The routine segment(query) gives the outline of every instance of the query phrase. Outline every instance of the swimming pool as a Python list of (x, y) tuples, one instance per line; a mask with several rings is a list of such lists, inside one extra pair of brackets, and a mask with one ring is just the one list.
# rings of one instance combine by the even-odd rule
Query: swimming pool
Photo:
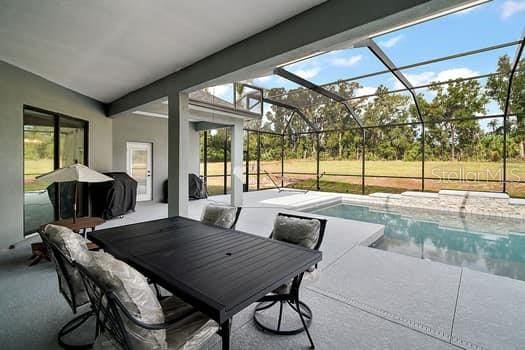
[(384, 236), (372, 245), (372, 247), (423, 259), (427, 259), (521, 280), (525, 280), (525, 220), (521, 220), (475, 215), (463, 215), (456, 213), (409, 208), (393, 207), (367, 206), (342, 203), (330, 206), (307, 210), (312, 213), (385, 225)]

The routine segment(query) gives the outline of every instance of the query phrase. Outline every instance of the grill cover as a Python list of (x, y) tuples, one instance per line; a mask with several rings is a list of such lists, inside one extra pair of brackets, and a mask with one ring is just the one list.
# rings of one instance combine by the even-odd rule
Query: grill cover
[(92, 204), (92, 211), (94, 216), (98, 216), (107, 219), (111, 219), (135, 210), (137, 187), (137, 183), (134, 179), (124, 172), (110, 172), (104, 174), (114, 179), (114, 181), (108, 182), (91, 184), (90, 189)]
[(198, 176), (194, 174), (189, 174), (189, 199), (204, 199), (208, 197), (205, 185), (204, 184), (202, 179)]
[[(208, 197), (206, 186), (203, 181), (200, 177), (196, 175), (191, 173), (188, 180), (189, 186), (189, 200), (196, 199), (204, 199)], [(163, 202), (168, 204), (168, 180), (165, 180), (163, 184)]]

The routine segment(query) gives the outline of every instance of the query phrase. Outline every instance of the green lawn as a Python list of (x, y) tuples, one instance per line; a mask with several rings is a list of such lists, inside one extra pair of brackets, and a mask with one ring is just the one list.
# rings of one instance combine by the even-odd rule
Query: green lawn
[(43, 159), (38, 161), (34, 160), (24, 160), (24, 191), (31, 191), (42, 190), (47, 188), (48, 184), (40, 182), (34, 180), (36, 176), (52, 171), (54, 166), (52, 159)]
[[(425, 161), (425, 176), (435, 178), (442, 177), (443, 173), (447, 174), (451, 177), (456, 174), (460, 177), (462, 173), (464, 176), (475, 175), (480, 179), (495, 178), (502, 170), (502, 162), (464, 162), (456, 161), (452, 162), (438, 161)], [(421, 176), (422, 168), (421, 162), (417, 161), (366, 161), (365, 167), (367, 176), (411, 176), (416, 177)], [(326, 161), (320, 161), (320, 172), (339, 174), (350, 174), (361, 175), (361, 161), (357, 160), (328, 160)], [(316, 172), (316, 167), (315, 160), (306, 159), (308, 160), (286, 160), (284, 166), (286, 172)], [(525, 182), (525, 162), (507, 161), (507, 168), (510, 177), (512, 175), (518, 176)], [(280, 172), (281, 168), (281, 161), (261, 161), (261, 170), (265, 170), (271, 172)], [(218, 175), (223, 173), (223, 162), (215, 162), (213, 163), (208, 163), (208, 174), (216, 174)], [(256, 173), (256, 161), (250, 162), (250, 172)]]
[[(502, 162), (452, 162), (426, 161), (425, 166), (425, 191), (437, 191), (444, 188), (467, 189), (489, 191), (501, 191), (501, 184), (485, 181), (489, 179), (498, 180), (502, 178)], [(419, 190), (422, 182), (418, 179), (394, 179), (373, 177), (380, 176), (421, 177), (421, 162), (415, 161), (366, 161), (366, 192), (402, 192), (406, 190)], [(321, 179), (321, 190), (331, 192), (338, 192), (361, 193), (361, 160), (328, 160), (320, 162), (320, 173), (335, 174), (358, 175), (354, 177), (324, 175)], [(315, 175), (299, 175), (289, 174), (285, 175), (285, 182), (297, 187), (315, 189), (315, 177), (316, 167), (315, 160), (286, 160), (284, 167), (285, 173), (311, 173)], [(274, 186), (268, 177), (264, 174), (264, 170), (273, 173), (281, 173), (281, 161), (262, 161), (261, 165), (260, 188), (270, 188)], [(50, 159), (38, 161), (26, 160), (25, 165), (25, 174), (41, 174), (52, 170), (54, 162)], [(525, 162), (509, 161), (507, 165), (507, 178), (511, 181), (525, 181)], [(223, 193), (223, 177), (208, 178), (209, 192), (215, 194)], [(512, 183), (507, 185), (507, 190), (511, 196), (520, 197), (525, 197), (525, 184)], [(45, 185), (34, 181), (35, 175), (25, 175), (25, 190), (37, 190), (45, 188)], [(208, 174), (222, 175), (224, 163), (220, 162), (208, 163)], [(256, 176), (250, 176), (250, 189), (256, 189)], [(256, 173), (256, 161), (250, 161), (250, 173)], [(479, 182), (465, 182), (460, 179), (475, 179)], [(203, 172), (201, 163), (201, 174)]]
[[(502, 162), (462, 162), (426, 161), (425, 166), (425, 191), (438, 191), (442, 189), (465, 189), (485, 191), (502, 191), (502, 184), (495, 182), (489, 182), (485, 180), (499, 180), (503, 177)], [(421, 183), (422, 163), (418, 161), (366, 161), (366, 192), (387, 192), (396, 193), (408, 190), (421, 190)], [(329, 160), (320, 162), (320, 172), (328, 174), (357, 175), (353, 177), (345, 176), (324, 175), (321, 180), (321, 191), (361, 193), (361, 160)], [(315, 160), (286, 160), (284, 165), (285, 177), (297, 187), (309, 189), (315, 189), (315, 180), (310, 176), (295, 174), (290, 173), (310, 173), (315, 174), (316, 170)], [(507, 179), (511, 181), (525, 181), (525, 162), (509, 161), (507, 165)], [(261, 166), (261, 188), (272, 187), (271, 183), (263, 171), (279, 174), (281, 170), (281, 161), (262, 161)], [(507, 191), (511, 196), (520, 197), (525, 197), (525, 184), (512, 183), (507, 185)], [(223, 174), (223, 162), (208, 163), (208, 174)], [(375, 176), (415, 177), (417, 179), (398, 179), (384, 178)], [(250, 190), (255, 188), (256, 176), (251, 176), (250, 181)], [(256, 173), (256, 162), (252, 161), (250, 165), (250, 173)], [(219, 183), (215, 183), (223, 179), (215, 178), (212, 183), (222, 188)], [(478, 180), (473, 182), (464, 180)]]
[[(348, 193), (361, 194), (362, 192), (361, 184), (351, 183), (339, 181), (334, 181), (320, 180), (320, 190), (324, 192)], [(367, 194), (379, 192), (396, 193), (401, 193), (405, 191), (405, 189), (393, 187), (378, 186), (370, 185), (366, 185), (365, 188), (365, 193)], [(316, 190), (316, 183), (315, 179), (306, 179), (308, 180), (301, 181), (288, 187), (292, 188), (310, 190)]]
[(53, 160), (51, 159), (44, 159), (40, 160), (25, 160), (24, 165), (24, 173), (27, 174), (40, 174), (48, 172), (53, 170), (53, 165), (54, 167)]

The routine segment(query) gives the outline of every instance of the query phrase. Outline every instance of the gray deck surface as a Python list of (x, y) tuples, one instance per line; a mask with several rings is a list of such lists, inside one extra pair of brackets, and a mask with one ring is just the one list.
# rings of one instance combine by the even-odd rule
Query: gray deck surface
[[(318, 349), (521, 349), (525, 343), (525, 282), (364, 247), (359, 244), (382, 228), (377, 226), (339, 219), (329, 218), (323, 248), (321, 281), (303, 287), (303, 298), (312, 308), (314, 315), (311, 331)], [(29, 242), (23, 242), (15, 250), (0, 252), (0, 349), (60, 349), (56, 343), (56, 331), (73, 316), (57, 289), (56, 275), (50, 263), (44, 263), (28, 268)], [(293, 336), (277, 336), (264, 333), (256, 329), (251, 318), (253, 305), (236, 316), (233, 322), (232, 349), (308, 349), (308, 340), (304, 334)], [(275, 213), (285, 210), (260, 202), (271, 197), (294, 195), (298, 193), (278, 193), (274, 190), (246, 194), (246, 207), (240, 217), (237, 229), (267, 237), (271, 229)], [(167, 205), (140, 203), (136, 212), (105, 224), (106, 227), (167, 217)], [(191, 202), (189, 216), (198, 219), (205, 201)], [(209, 348), (220, 349), (217, 336)], [(217, 196), (213, 201), (227, 201), (227, 196)], [(298, 321), (285, 315), (285, 323)]]

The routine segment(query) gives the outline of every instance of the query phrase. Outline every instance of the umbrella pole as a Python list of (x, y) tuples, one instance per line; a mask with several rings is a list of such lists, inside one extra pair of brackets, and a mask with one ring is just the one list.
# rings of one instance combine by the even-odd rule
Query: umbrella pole
[(77, 215), (77, 210), (78, 192), (78, 181), (75, 182), (74, 202), (73, 207), (74, 211), (73, 218), (73, 223), (76, 223)]

